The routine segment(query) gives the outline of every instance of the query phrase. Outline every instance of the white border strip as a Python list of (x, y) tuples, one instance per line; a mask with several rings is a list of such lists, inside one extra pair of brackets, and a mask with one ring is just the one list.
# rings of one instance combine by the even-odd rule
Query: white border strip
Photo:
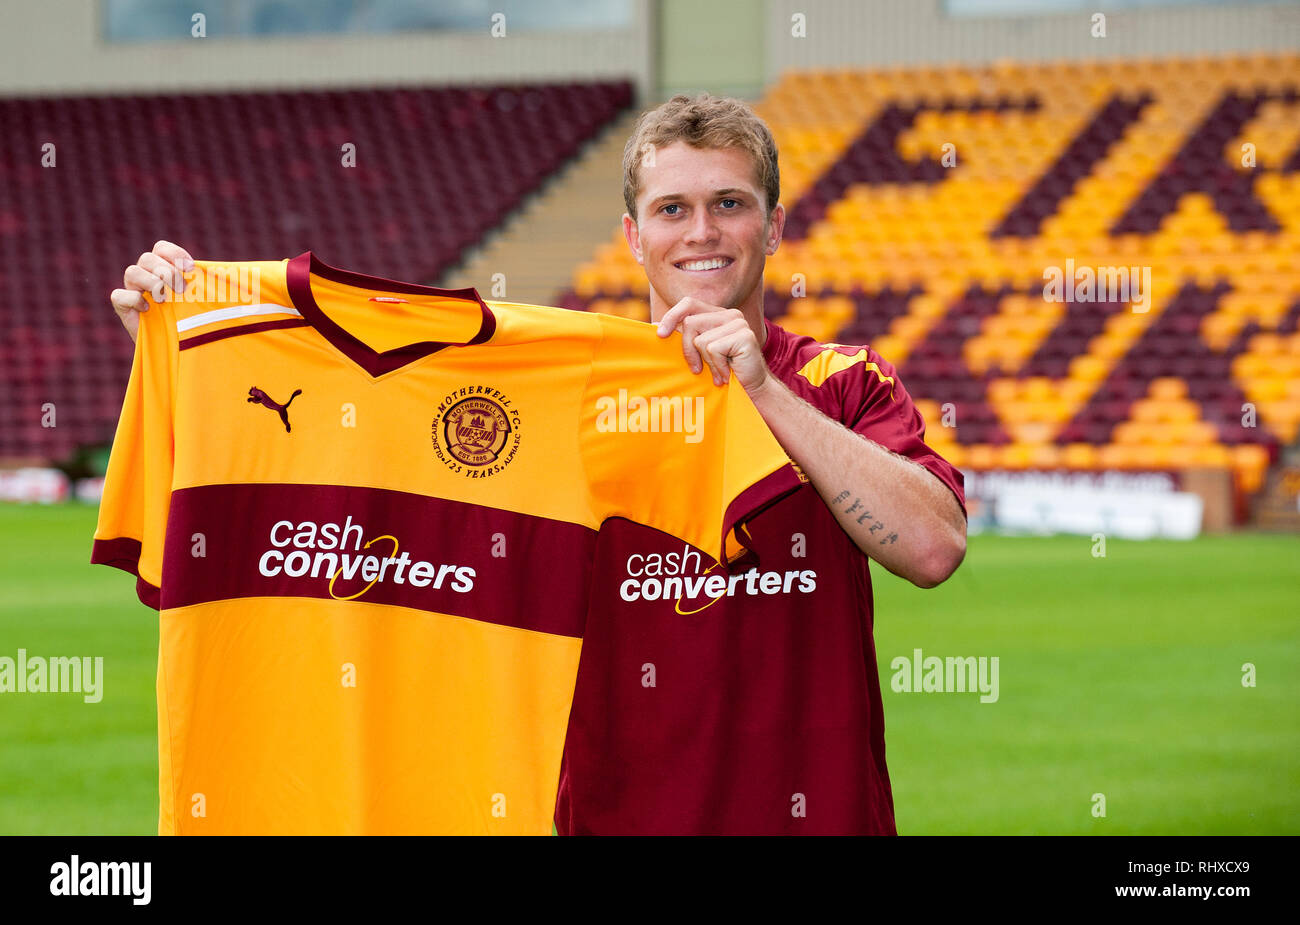
[(244, 306), (232, 306), (208, 311), (177, 321), (177, 333), (183, 333), (194, 328), (214, 322), (253, 316), (279, 314), (285, 314), (301, 317), (300, 313), (295, 308), (266, 303)]

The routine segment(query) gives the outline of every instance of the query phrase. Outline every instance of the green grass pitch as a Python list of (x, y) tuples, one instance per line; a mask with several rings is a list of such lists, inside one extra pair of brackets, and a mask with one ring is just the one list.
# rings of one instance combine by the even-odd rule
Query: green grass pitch
[[(1108, 542), (1106, 558), (1094, 558), (1089, 538), (972, 537), (964, 566), (945, 586), (922, 592), (876, 568), (876, 640), (884, 692), (888, 753), (900, 834), (955, 833), (1226, 834), (1300, 833), (1300, 542), (1295, 537), (1246, 534), (1181, 542)], [(156, 831), (155, 671), (157, 648), (156, 616), (135, 600), (132, 578), (88, 562), (95, 508), (77, 504), (43, 507), (0, 504), (0, 654), (104, 656), (104, 700), (88, 705), (76, 694), (0, 694), (0, 833), (147, 834)], [(982, 704), (974, 693), (894, 693), (890, 660), (919, 648), (927, 655), (999, 657), (999, 700)], [(1256, 687), (1242, 686), (1244, 663), (1255, 665)], [(1093, 816), (1093, 794), (1105, 794), (1105, 818)]]

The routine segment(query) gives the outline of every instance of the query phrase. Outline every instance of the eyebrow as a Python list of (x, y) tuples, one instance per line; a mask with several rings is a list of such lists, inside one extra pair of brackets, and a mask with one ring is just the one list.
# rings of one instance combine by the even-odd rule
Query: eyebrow
[[(661, 195), (650, 201), (650, 207), (653, 208), (661, 203), (673, 200), (679, 200), (687, 198), (685, 193), (670, 193)], [(724, 188), (713, 191), (713, 197), (717, 197), (741, 195), (746, 196), (752, 195), (747, 190), (739, 188)]]

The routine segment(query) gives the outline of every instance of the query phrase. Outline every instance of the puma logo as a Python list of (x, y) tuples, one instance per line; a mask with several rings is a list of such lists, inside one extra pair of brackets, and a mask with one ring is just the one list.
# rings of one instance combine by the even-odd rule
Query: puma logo
[(277, 412), (284, 425), (287, 432), (291, 432), (288, 416), (288, 407), (297, 396), (301, 394), (301, 389), (295, 390), (286, 403), (282, 405), (276, 402), (262, 390), (252, 386), (249, 390), (248, 402), (262, 405)]

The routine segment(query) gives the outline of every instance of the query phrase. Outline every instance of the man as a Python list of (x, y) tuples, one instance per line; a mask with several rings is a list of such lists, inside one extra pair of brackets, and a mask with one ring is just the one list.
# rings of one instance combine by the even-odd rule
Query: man
[[(713, 575), (698, 550), (671, 548), (663, 535), (619, 523), (605, 531), (596, 594), (605, 604), (588, 626), (570, 721), (556, 820), (560, 833), (895, 833), (892, 796), (885, 762), (881, 697), (874, 649), (868, 557), (924, 589), (946, 581), (964, 557), (966, 528), (961, 474), (923, 443), (924, 425), (892, 366), (866, 347), (825, 347), (764, 320), (763, 265), (779, 245), (784, 225), (776, 147), (767, 126), (742, 102), (705, 96), (678, 97), (643, 115), (624, 151), (625, 238), (650, 282), (650, 314), (662, 337), (680, 331), (685, 362), (723, 384), (733, 373), (809, 483), (751, 524), (763, 570), (742, 578)], [(188, 252), (166, 241), (127, 270), (111, 301), (132, 337), (145, 291), (181, 290)]]
[(632, 524), (613, 524), (602, 532), (595, 593), (606, 610), (588, 623), (566, 744), (556, 819), (560, 833), (894, 833), (895, 824), (884, 750), (882, 707), (872, 633), (869, 557), (920, 587), (933, 587), (948, 578), (965, 555), (962, 475), (923, 443), (924, 425), (892, 367), (867, 347), (825, 347), (764, 320), (764, 259), (778, 248), (784, 226), (776, 148), (767, 126), (741, 102), (707, 97), (678, 97), (641, 117), (624, 153), (625, 239), (650, 282), (650, 313), (662, 336), (680, 329), (685, 362), (723, 382), (734, 373), (781, 444), (812, 482), (749, 525), (761, 558), (755, 573), (718, 595), (688, 593), (706, 571), (696, 552)]

